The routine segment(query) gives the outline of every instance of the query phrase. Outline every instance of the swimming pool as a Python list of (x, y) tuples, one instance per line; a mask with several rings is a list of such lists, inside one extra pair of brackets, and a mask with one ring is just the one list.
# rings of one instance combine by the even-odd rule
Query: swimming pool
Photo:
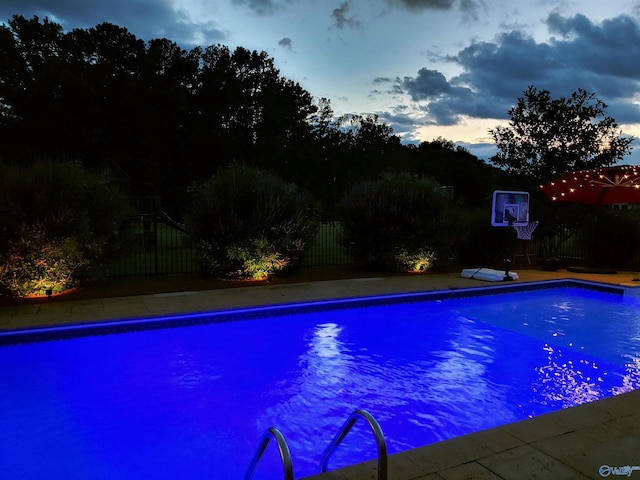
[[(638, 300), (609, 291), (558, 283), (556, 288), (538, 288), (512, 293), (468, 297), (469, 292), (396, 296), (229, 312), (73, 329), (42, 330), (0, 336), (0, 385), (7, 386), (0, 397), (0, 463), (7, 478), (241, 478), (265, 428), (276, 425), (284, 434), (291, 449), (297, 478), (318, 472), (321, 452), (354, 408), (366, 408), (380, 422), (392, 453), (637, 388), (639, 383), (640, 327)], [(330, 461), (330, 469), (374, 457), (376, 450), (369, 430), (357, 426)], [(268, 450), (254, 478), (281, 478), (281, 468), (274, 451)], [(195, 325), (183, 328), (159, 328), (188, 322)], [(118, 335), (85, 335), (135, 329)]]

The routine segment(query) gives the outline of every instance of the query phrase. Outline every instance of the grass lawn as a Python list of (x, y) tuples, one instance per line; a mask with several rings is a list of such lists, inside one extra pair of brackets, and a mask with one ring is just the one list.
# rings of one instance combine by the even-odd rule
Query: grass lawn
[(117, 277), (174, 274), (196, 273), (200, 271), (198, 255), (186, 233), (163, 222), (154, 222), (142, 218), (131, 223), (131, 244), (127, 246), (127, 251), (119, 258), (109, 262), (101, 273), (108, 277)]
[(342, 228), (339, 222), (327, 222), (320, 225), (316, 236), (311, 244), (307, 248), (303, 262), (304, 266), (348, 265), (353, 263), (352, 259), (345, 253), (339, 242), (341, 232)]

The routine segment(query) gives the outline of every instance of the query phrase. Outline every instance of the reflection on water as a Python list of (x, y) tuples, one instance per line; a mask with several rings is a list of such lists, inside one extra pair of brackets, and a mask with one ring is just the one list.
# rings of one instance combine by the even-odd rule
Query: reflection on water
[(339, 356), (341, 347), (340, 342), (338, 338), (343, 328), (334, 323), (327, 323), (325, 324), (320, 324), (314, 329), (312, 339), (310, 343), (310, 349), (312, 353), (321, 358), (331, 358)]
[(353, 357), (339, 338), (343, 328), (335, 323), (324, 323), (316, 326), (313, 330), (307, 346), (308, 349), (300, 360), (306, 371), (306, 377), (311, 378), (315, 378), (316, 383), (323, 386), (337, 385), (343, 382), (349, 373), (349, 364), (353, 361)]
[(538, 383), (533, 385), (533, 390), (539, 395), (541, 404), (564, 408), (570, 407), (599, 399), (604, 396), (602, 385), (607, 372), (600, 372), (596, 363), (583, 358), (575, 360), (564, 358), (562, 349), (545, 344), (543, 349), (546, 354), (547, 363), (536, 369), (539, 376)]
[(628, 392), (640, 388), (640, 359), (636, 358), (631, 363), (626, 364), (626, 373), (622, 379), (622, 385), (614, 387), (612, 390), (612, 394), (616, 395)]

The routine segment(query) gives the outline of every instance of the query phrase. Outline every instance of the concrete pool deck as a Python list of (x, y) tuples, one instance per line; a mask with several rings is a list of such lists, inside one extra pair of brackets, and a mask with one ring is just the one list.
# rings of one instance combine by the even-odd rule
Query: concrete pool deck
[[(490, 479), (515, 479), (530, 478), (573, 479), (615, 477), (620, 475), (640, 478), (640, 389), (632, 392), (511, 424), (391, 455), (389, 459), (389, 480)], [(26, 328), (165, 315), (340, 298), (412, 292), (460, 289), (493, 286), (501, 284), (461, 278), (458, 274), (368, 278), (270, 285), (202, 291), (192, 291), (90, 300), (58, 301), (28, 305), (0, 307), (0, 331)], [(624, 271), (614, 275), (602, 275), (515, 269), (521, 277), (512, 284), (570, 278), (619, 285), (635, 290), (640, 283), (632, 280), (639, 274)], [(377, 478), (375, 461), (308, 477), (307, 480), (360, 480)]]

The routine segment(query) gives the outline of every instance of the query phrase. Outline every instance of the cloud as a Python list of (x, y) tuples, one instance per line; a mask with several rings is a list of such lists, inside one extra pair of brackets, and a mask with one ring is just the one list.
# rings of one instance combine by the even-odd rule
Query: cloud
[(283, 37), (278, 43), (279, 46), (288, 50), (292, 50), (292, 39), (288, 37)]
[(608, 106), (607, 113), (621, 123), (640, 123), (640, 109), (633, 99), (640, 97), (640, 63), (631, 60), (640, 56), (640, 26), (636, 20), (623, 15), (595, 24), (583, 15), (565, 17), (554, 13), (545, 20), (551, 36), (547, 42), (538, 42), (518, 29), (500, 34), (491, 42), (475, 41), (447, 59), (462, 68), (460, 75), (447, 79), (441, 72), (424, 67), (414, 76), (397, 81), (395, 87), (410, 97), (434, 122), (444, 125), (456, 124), (465, 116), (497, 119), (506, 118), (509, 109), (530, 85), (549, 90), (553, 97), (567, 96), (581, 88), (593, 93)]
[(484, 118), (498, 118), (504, 116), (509, 105), (490, 96), (478, 95), (470, 88), (447, 81), (446, 77), (440, 71), (421, 68), (415, 78), (407, 77), (398, 81), (398, 87), (410, 95), (411, 99), (417, 102), (426, 101), (420, 108), (426, 113), (430, 119), (429, 123), (444, 125), (456, 125), (463, 116), (468, 116)]
[(561, 39), (554, 39), (553, 45), (560, 55), (568, 59), (573, 66), (603, 75), (607, 74), (619, 77), (627, 77), (636, 79), (640, 78), (640, 63), (629, 60), (637, 57), (640, 52), (640, 27), (636, 20), (624, 15), (605, 20), (599, 25), (594, 24), (586, 17), (582, 15), (566, 18), (556, 14), (551, 14), (547, 19), (546, 23), (551, 33), (560, 35)]
[(36, 15), (42, 18), (48, 17), (53, 21), (61, 24), (66, 31), (76, 28), (90, 28), (100, 23), (107, 22), (124, 27), (141, 39), (148, 40), (155, 38), (167, 38), (181, 45), (190, 46), (204, 43), (208, 44), (219, 42), (225, 38), (225, 33), (213, 22), (192, 20), (185, 11), (173, 7), (173, 2), (153, 0), (111, 0), (107, 2), (92, 2), (84, 0), (3, 0), (0, 4), (0, 21), (7, 21), (15, 14), (30, 18)]
[(518, 31), (515, 31), (499, 35), (495, 43), (491, 42), (476, 42), (461, 50), (451, 60), (463, 67), (463, 73), (453, 81), (471, 86), (474, 90), (481, 94), (489, 93), (502, 98), (515, 100), (528, 86), (533, 84), (542, 87), (541, 82), (548, 82), (553, 73), (563, 70), (565, 63), (563, 59), (557, 57), (553, 49), (547, 43), (537, 43), (531, 38)]
[(405, 110), (410, 110), (405, 106), (398, 106), (395, 112), (385, 112), (381, 111), (376, 113), (381, 122), (383, 122), (392, 128), (394, 135), (401, 137), (401, 143), (406, 144), (412, 143), (416, 144), (420, 143), (419, 137), (418, 126), (425, 124), (428, 120), (420, 117), (419, 112), (417, 116), (415, 112), (411, 113), (405, 113)]
[(402, 7), (407, 8), (413, 10), (432, 9), (447, 10), (453, 8), (454, 4), (454, 0), (386, 0), (390, 5)]
[(126, 19), (128, 24), (133, 15), (145, 16), (147, 21), (154, 24), (160, 23), (166, 23), (173, 20), (174, 11), (167, 2), (155, 2), (151, 0), (115, 0), (108, 2), (91, 2), (80, 0), (58, 0), (54, 2), (47, 0), (3, 0), (0, 7), (0, 16), (8, 18), (14, 14), (21, 14), (28, 18), (34, 15), (54, 17), (63, 24), (67, 22), (89, 26), (108, 21), (112, 22), (116, 19)]
[(457, 142), (456, 144), (468, 150), (472, 154), (478, 158), (487, 161), (491, 159), (495, 155), (498, 153), (498, 149), (496, 145), (492, 143), (479, 143)]
[(434, 117), (436, 123), (440, 125), (455, 125), (460, 123), (465, 117), (497, 119), (506, 118), (508, 109), (511, 107), (511, 103), (497, 97), (489, 95), (480, 95), (468, 88), (459, 87), (452, 90), (452, 94), (444, 98), (429, 103), (426, 109), (430, 115)]
[(377, 112), (378, 117), (386, 123), (393, 128), (394, 132), (401, 132), (413, 130), (416, 124), (416, 120), (414, 116), (404, 113)]
[(405, 77), (402, 83), (413, 100), (422, 100), (440, 96), (451, 91), (451, 87), (443, 74), (435, 70), (431, 70), (423, 68), (419, 70), (417, 77), (413, 78)]
[(273, 13), (279, 9), (283, 7), (283, 4), (273, 0), (233, 0), (233, 4), (234, 3), (241, 5), (246, 5), (248, 8), (256, 13), (264, 15)]
[(331, 17), (334, 21), (334, 25), (339, 29), (350, 28), (356, 28), (360, 26), (360, 22), (353, 17), (349, 17), (348, 14), (351, 8), (352, 0), (347, 0), (338, 7), (333, 10)]
[(457, 5), (459, 5), (460, 9), (464, 11), (471, 11), (476, 9), (478, 4), (473, 0), (386, 0), (389, 5), (416, 11), (421, 10), (451, 10)]

